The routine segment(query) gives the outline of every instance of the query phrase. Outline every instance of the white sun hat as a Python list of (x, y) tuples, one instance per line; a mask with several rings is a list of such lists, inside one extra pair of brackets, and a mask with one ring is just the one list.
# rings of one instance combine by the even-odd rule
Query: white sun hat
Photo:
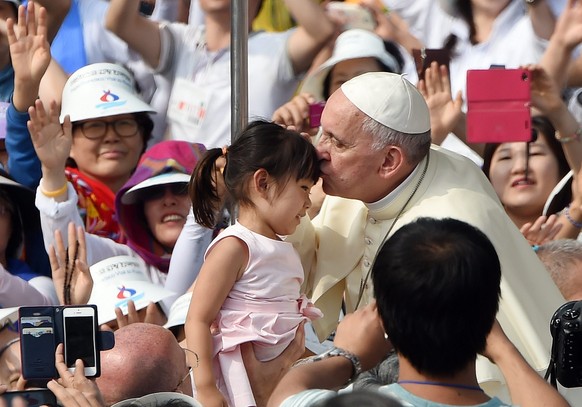
[(187, 184), (189, 183), (191, 176), (185, 173), (173, 172), (163, 173), (147, 179), (139, 183), (128, 190), (123, 195), (121, 199), (123, 204), (132, 204), (138, 202), (143, 195), (141, 193), (144, 189), (155, 186), (177, 183), (181, 183), (184, 184), (184, 188), (187, 188)]
[(430, 130), (430, 114), (425, 99), (415, 86), (405, 79), (403, 75), (383, 72), (372, 72), (355, 77), (342, 85), (341, 89), (345, 96), (361, 111), (376, 121), (394, 130), (408, 134), (418, 134), (425, 133)]
[(386, 51), (383, 40), (377, 35), (370, 31), (362, 29), (351, 29), (340, 34), (336, 40), (333, 51), (332, 56), (316, 69), (313, 73), (306, 77), (300, 89), (301, 93), (305, 92), (313, 95), (317, 101), (325, 100), (323, 93), (324, 82), (328, 74), (335, 65), (344, 61), (353, 59), (370, 57), (375, 58), (394, 72), (399, 72), (399, 65), (396, 59), (393, 55)]
[(94, 283), (90, 298), (88, 303), (97, 305), (99, 319), (98, 323), (102, 324), (116, 319), (114, 308), (119, 307), (127, 315), (127, 304), (129, 300), (133, 301), (137, 310), (147, 307), (150, 302), (157, 302), (170, 296), (175, 293), (151, 282), (146, 274), (143, 263), (131, 256), (114, 256), (98, 262), (90, 267), (90, 272)]
[(134, 407), (138, 406), (145, 407), (159, 407), (165, 405), (171, 401), (178, 400), (184, 402), (193, 407), (202, 407), (202, 404), (192, 397), (181, 393), (173, 392), (159, 392), (146, 395), (139, 398), (134, 398), (123, 400), (112, 405), (112, 407), (125, 407), (130, 406)]
[(185, 323), (189, 308), (192, 297), (192, 292), (187, 292), (175, 300), (170, 309), (167, 322), (164, 327), (169, 329), (177, 326), (184, 325)]
[(108, 63), (96, 63), (81, 68), (73, 73), (68, 79), (63, 89), (60, 122), (63, 123), (65, 116), (69, 115), (72, 122), (88, 119), (92, 119), (122, 114), (142, 112), (155, 113), (153, 109), (139, 97), (136, 91), (134, 78), (126, 69), (119, 65)]

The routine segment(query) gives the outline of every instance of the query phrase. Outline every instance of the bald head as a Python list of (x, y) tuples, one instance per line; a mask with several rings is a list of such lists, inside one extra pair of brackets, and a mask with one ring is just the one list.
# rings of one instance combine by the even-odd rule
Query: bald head
[(110, 405), (122, 400), (139, 397), (155, 392), (161, 392), (176, 391), (179, 384), (186, 374), (188, 370), (184, 353), (173, 335), (169, 330), (157, 325), (142, 323), (134, 323), (119, 329), (115, 332), (115, 345), (112, 349), (101, 353), (101, 376), (96, 381), (103, 394), (106, 404)]
[(548, 271), (564, 297), (567, 301), (582, 300), (582, 243), (576, 240), (568, 239), (562, 239), (548, 242), (540, 246), (537, 251), (538, 256)]

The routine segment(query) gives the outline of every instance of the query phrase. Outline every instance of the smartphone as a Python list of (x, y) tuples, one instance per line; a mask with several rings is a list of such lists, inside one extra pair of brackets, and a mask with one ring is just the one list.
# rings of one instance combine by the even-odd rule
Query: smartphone
[(442, 48), (438, 48), (432, 49), (423, 48), (421, 49), (413, 49), (412, 51), (419, 80), (424, 79), (425, 75), (426, 69), (430, 67), (431, 63), (435, 61), (437, 62), (439, 66), (444, 65), (447, 67), (447, 71), (449, 71), (450, 55), (450, 50)]
[(62, 309), (63, 329), (63, 338), (65, 362), (70, 372), (75, 372), (75, 361), (80, 358), (84, 364), (84, 375), (87, 377), (95, 377), (98, 373), (97, 346), (96, 342), (97, 322), (95, 307), (90, 306), (85, 306), (81, 307), (66, 307)]
[(315, 128), (320, 126), (321, 122), (321, 117), (323, 110), (325, 106), (325, 101), (320, 102), (314, 103), (309, 105), (309, 124), (310, 128)]
[(353, 4), (335, 1), (332, 1), (327, 4), (326, 9), (330, 15), (340, 21), (345, 22), (341, 28), (344, 31), (350, 29), (364, 29), (372, 32), (376, 26), (376, 20), (369, 10), (357, 4)]
[(505, 69), (496, 68), (485, 70), (467, 70), (467, 140), (472, 143), (493, 143), (516, 142), (527, 142), (532, 140), (530, 104), (530, 75), (528, 70), (522, 69)]
[(43, 379), (50, 379), (58, 376), (55, 366), (55, 360), (54, 355), (56, 346), (55, 337), (56, 333), (55, 326), (55, 322), (54, 307), (19, 307), (19, 316), (21, 347), (21, 368), (23, 377), (28, 380)]
[(57, 407), (57, 400), (54, 394), (48, 389), (33, 389), (35, 390), (12, 391), (1, 394), (0, 397), (5, 403), (7, 407), (12, 407), (13, 401), (16, 397), (20, 397), (25, 400), (27, 407), (39, 407), (45, 405), (52, 407)]

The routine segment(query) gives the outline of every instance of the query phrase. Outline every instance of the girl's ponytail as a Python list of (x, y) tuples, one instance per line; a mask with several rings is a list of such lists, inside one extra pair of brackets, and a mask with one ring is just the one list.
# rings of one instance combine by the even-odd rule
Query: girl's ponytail
[(217, 170), (216, 163), (217, 159), (223, 155), (223, 150), (220, 148), (214, 148), (207, 151), (203, 158), (197, 164), (192, 174), (189, 184), (189, 193), (192, 203), (194, 216), (197, 223), (208, 228), (214, 228), (222, 199), (218, 194), (217, 185), (217, 177), (222, 176), (221, 172)]

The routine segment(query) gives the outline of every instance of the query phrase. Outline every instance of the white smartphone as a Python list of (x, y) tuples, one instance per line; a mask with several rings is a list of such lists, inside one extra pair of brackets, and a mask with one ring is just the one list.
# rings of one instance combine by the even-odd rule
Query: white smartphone
[(65, 362), (70, 372), (75, 372), (75, 361), (80, 358), (84, 364), (84, 376), (89, 377), (96, 376), (98, 371), (97, 364), (96, 331), (96, 317), (95, 308), (91, 307), (67, 307), (62, 310), (64, 341), (64, 350)]

